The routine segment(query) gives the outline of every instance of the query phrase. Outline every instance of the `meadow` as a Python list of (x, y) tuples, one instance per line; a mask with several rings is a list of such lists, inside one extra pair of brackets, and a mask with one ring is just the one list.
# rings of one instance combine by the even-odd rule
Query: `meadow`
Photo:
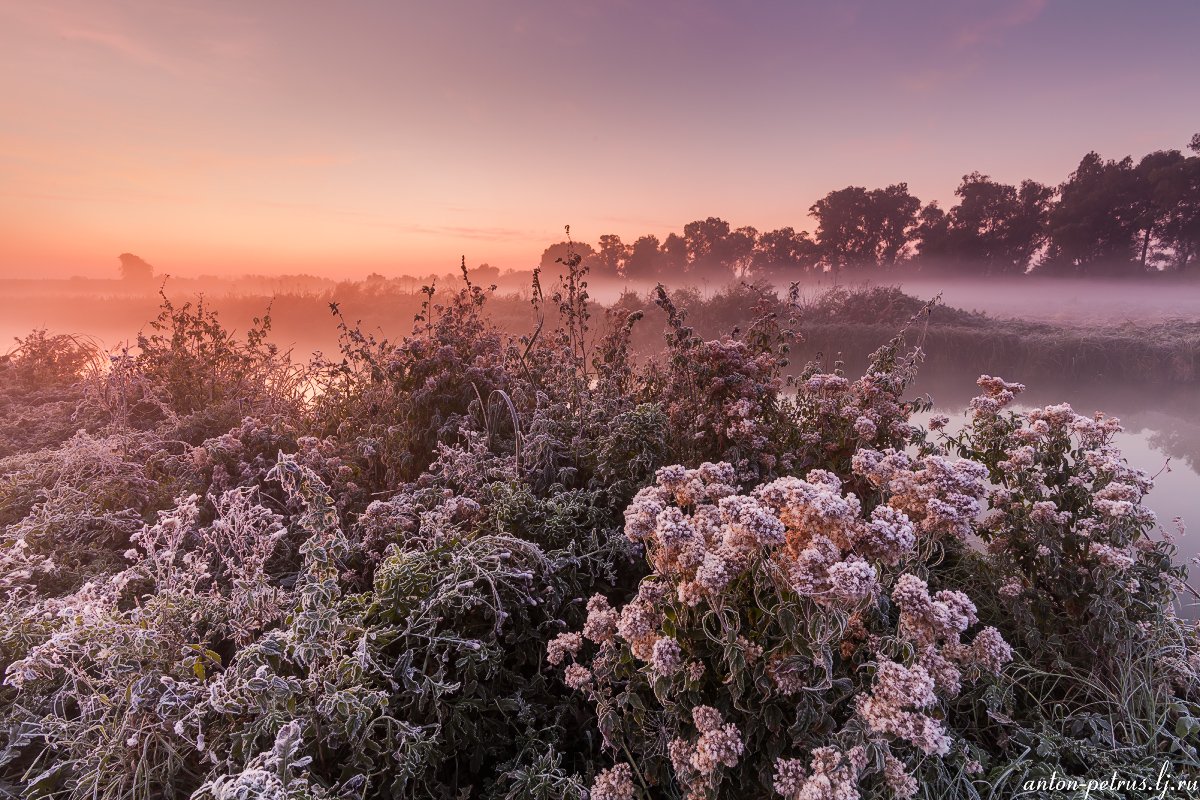
[[(1192, 591), (1174, 525), (1151, 512), (1153, 481), (1116, 448), (1120, 423), (1058, 402), (1028, 403), (1024, 382), (1139, 383), (1191, 398), (1200, 379), (1200, 322), (1186, 319), (1067, 328), (1052, 321), (1005, 319), (937, 304), (885, 287), (806, 292), (763, 286), (620, 293), (597, 305), (584, 266), (568, 257), (564, 273), (502, 296), (464, 276), (448, 289), (342, 285), (327, 292), (217, 301), (126, 298), (148, 320), (125, 348), (47, 331), (25, 334), (0, 364), (0, 792), (26, 798), (273, 798), (689, 798), (1005, 798), (1030, 785), (1121, 776), (1137, 787), (1200, 776), (1200, 629), (1176, 608)], [(952, 377), (983, 363), (1006, 370), (961, 381), (966, 416), (954, 427), (918, 387), (930, 366)], [(306, 359), (272, 343), (304, 336), (325, 351)], [(1094, 788), (1090, 797), (1135, 797), (1125, 785)], [(386, 336), (380, 320), (414, 320), (410, 330)], [(1048, 788), (1038, 796), (1069, 797), (1076, 790)]]

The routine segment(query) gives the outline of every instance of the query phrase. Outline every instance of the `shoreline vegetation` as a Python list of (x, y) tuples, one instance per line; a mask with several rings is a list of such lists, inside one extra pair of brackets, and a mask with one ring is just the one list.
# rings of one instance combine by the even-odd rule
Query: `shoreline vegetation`
[[(1116, 449), (1117, 421), (1054, 404), (1019, 410), (1027, 374), (979, 375), (965, 428), (951, 433), (912, 388), (931, 362), (1002, 357), (1026, 372), (1147, 380), (1144, 364), (1183, 387), (1196, 383), (1196, 320), (1069, 338), (1061, 328), (937, 306), (891, 288), (837, 289), (810, 297), (750, 286), (620, 296), (606, 308), (593, 302), (582, 258), (569, 252), (553, 285), (537, 273), (524, 296), (495, 296), (465, 273), (456, 288), (276, 298), (237, 332), (224, 320), (241, 312), (231, 299), (184, 301), (164, 294), (131, 346), (107, 352), (78, 337), (35, 331), (0, 361), (0, 791), (32, 800), (455, 798), (612, 800), (1009, 797), (1028, 784), (1119, 776), (1131, 785), (1200, 778), (1200, 629), (1174, 612), (1179, 596), (1195, 597), (1174, 540), (1144, 504), (1152, 482)], [(276, 319), (293, 311), (311, 327), (329, 319), (338, 336), (330, 353), (303, 360), (276, 346)], [(371, 318), (370, 302), (413, 326), (386, 337)]]
[[(1044, 380), (1092, 383), (1150, 383), (1168, 386), (1189, 386), (1200, 382), (1200, 313), (1134, 318), (1133, 314), (1114, 313), (1106, 321), (1083, 323), (1071, 318), (1021, 318), (958, 308), (939, 301), (922, 326), (926, 351), (935, 354), (938, 371), (985, 370), (1023, 375), (1030, 384)], [(103, 331), (107, 342), (132, 341), (143, 320), (152, 319), (163, 296), (194, 301), (199, 298), (226, 318), (246, 323), (270, 308), (275, 324), (273, 340), (291, 343), (296, 353), (336, 349), (336, 326), (312, 324), (332, 302), (345, 309), (363, 328), (385, 335), (403, 335), (405, 321), (418, 314), (425, 295), (412, 279), (377, 279), (332, 283), (322, 291), (262, 293), (257, 281), (237, 292), (219, 291), (236, 283), (194, 286), (187, 281), (164, 280), (160, 295), (146, 288), (128, 294), (58, 293), (62, 282), (47, 282), (33, 294), (2, 294), (9, 320), (42, 321), (19, 332), (50, 327), (61, 333), (85, 335)], [(819, 356), (862, 368), (868, 355), (936, 295), (956, 287), (953, 282), (922, 284), (916, 289), (869, 283), (844, 285), (792, 284), (798, 299), (789, 306), (787, 288), (764, 283), (733, 282), (720, 287), (671, 289), (672, 299), (687, 308), (701, 335), (714, 336), (751, 323), (758, 305), (794, 319), (804, 330), (795, 346), (805, 361)], [(652, 286), (635, 290), (626, 283), (601, 284), (599, 291), (608, 302), (592, 302), (599, 311), (640, 311), (648, 320), (633, 331), (631, 345), (640, 356), (649, 356), (657, 347), (664, 316), (654, 303)], [(530, 288), (509, 283), (489, 292), (488, 315), (505, 332), (521, 336), (528, 323)], [(424, 286), (443, 293), (456, 282), (449, 275)], [(1045, 292), (1053, 294), (1061, 278), (1039, 279)], [(924, 298), (912, 294), (922, 289), (932, 293)], [(1192, 290), (1191, 280), (1174, 279)]]

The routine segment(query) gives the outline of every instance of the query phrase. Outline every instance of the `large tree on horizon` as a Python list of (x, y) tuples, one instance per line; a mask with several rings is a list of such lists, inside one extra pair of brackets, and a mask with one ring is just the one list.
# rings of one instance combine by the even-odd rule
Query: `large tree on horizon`
[(964, 176), (955, 193), (960, 201), (945, 214), (933, 204), (923, 209), (915, 236), (920, 240), (919, 251), (922, 259), (985, 274), (1020, 274), (1025, 272), (1045, 241), (1045, 229), (1055, 190), (1030, 179), (1017, 186), (1000, 183), (977, 171)]
[(907, 253), (921, 206), (919, 200), (908, 192), (907, 183), (898, 183), (882, 189), (869, 190), (853, 186), (831, 192), (810, 207), (810, 213), (818, 222), (817, 241), (823, 263), (836, 274), (848, 269), (852, 270), (873, 267), (893, 268)]
[(819, 265), (819, 254), (817, 246), (806, 231), (797, 232), (790, 226), (766, 232), (760, 235), (754, 249), (749, 272), (751, 276), (781, 279), (789, 279), (817, 269)]
[(625, 277), (634, 280), (654, 280), (661, 274), (664, 260), (658, 237), (653, 235), (646, 235), (640, 237), (630, 246), (625, 260), (624, 271)]
[(1048, 221), (1049, 251), (1037, 271), (1055, 274), (1130, 274), (1141, 269), (1137, 259), (1139, 232), (1144, 229), (1146, 217), (1137, 200), (1139, 189), (1132, 158), (1128, 156), (1119, 161), (1105, 160), (1093, 150), (1085, 155), (1076, 169), (1060, 187), (1060, 200), (1050, 213)]
[(545, 249), (539, 261), (539, 268), (552, 274), (560, 271), (559, 262), (565, 262), (570, 255), (578, 255), (580, 259), (586, 261), (596, 255), (596, 249), (586, 242), (563, 241), (551, 245)]

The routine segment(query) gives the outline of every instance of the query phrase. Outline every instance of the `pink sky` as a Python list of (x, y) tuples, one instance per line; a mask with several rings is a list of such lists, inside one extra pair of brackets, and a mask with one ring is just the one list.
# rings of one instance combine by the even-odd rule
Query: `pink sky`
[(602, 233), (663, 235), (694, 219), (717, 214), (737, 226), (812, 228), (806, 208), (830, 189), (906, 181), (921, 200), (949, 201), (962, 174), (977, 169), (1002, 180), (1059, 182), (1091, 148), (1110, 158), (1184, 145), (1200, 127), (1199, 5), (1189, 0), (1143, 4), (1089, 0), (906, 3), (686, 2), (359, 2), (103, 0), (0, 2), (0, 276), (116, 275), (116, 254), (129, 250), (173, 274), (306, 271), (338, 276), (450, 270), (464, 253), (469, 262), (527, 269), (569, 222), (577, 239), (594, 242)]

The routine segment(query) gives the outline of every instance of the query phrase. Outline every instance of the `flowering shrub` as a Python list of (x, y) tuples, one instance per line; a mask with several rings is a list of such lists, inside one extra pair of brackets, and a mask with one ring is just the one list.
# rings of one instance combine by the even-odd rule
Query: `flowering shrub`
[(1024, 778), (1114, 771), (1153, 778), (1165, 758), (1175, 773), (1200, 770), (1200, 654), (1195, 628), (1171, 613), (1185, 574), (1143, 503), (1151, 480), (1129, 469), (1113, 446), (1114, 420), (1080, 417), (1065, 406), (1013, 411), (1021, 386), (985, 376), (967, 429), (951, 434), (937, 417), (924, 431), (910, 417), (928, 404), (905, 397), (921, 355), (898, 337), (877, 351), (858, 379), (836, 363), (787, 371), (787, 305), (752, 287), (725, 299), (761, 304), (747, 330), (707, 340), (685, 324), (680, 294), (658, 293), (669, 343), (661, 359), (642, 365), (633, 353), (643, 309), (619, 306), (600, 324), (589, 308), (585, 267), (568, 253), (557, 290), (532, 292), (535, 328), (526, 338), (507, 338), (484, 312), (489, 292), (470, 284), (439, 304), (431, 288), (409, 338), (381, 341), (342, 321), (343, 361), (297, 365), (265, 342), (266, 321), (239, 340), (206, 309), (167, 305), (138, 352), (121, 352), (100, 370), (67, 342), (35, 336), (0, 366), (24, 390), (55, 386), (79, 411), (70, 431), (54, 420), (14, 438), (0, 468), (0, 794), (101, 800), (379, 798), (884, 798), (1000, 796)]
[[(556, 664), (571, 659), (564, 679), (595, 702), (605, 743), (617, 754), (642, 753), (642, 760), (625, 768), (637, 770), (645, 787), (674, 783), (691, 798), (725, 797), (736, 786), (776, 787), (786, 797), (816, 796), (818, 783), (854, 797), (860, 782), (883, 781), (894, 787), (914, 785), (907, 763), (919, 764), (924, 756), (961, 759), (972, 743), (944, 711), (967, 685), (993, 680), (1013, 654), (995, 627), (976, 628), (976, 607), (963, 592), (942, 589), (931, 596), (926, 581), (909, 570), (922, 568), (918, 539), (928, 537), (926, 518), (910, 519), (900, 505), (879, 504), (869, 512), (832, 472), (813, 470), (804, 478), (780, 478), (739, 495), (732, 465), (705, 463), (693, 471), (676, 466), (659, 469), (655, 485), (642, 490), (626, 512), (626, 536), (644, 545), (652, 571), (629, 604), (614, 610), (603, 596), (593, 596), (582, 634), (564, 633), (549, 645), (547, 660)], [(932, 504), (965, 489), (961, 481), (942, 481), (928, 499)], [(975, 473), (976, 496), (984, 489)]]
[(993, 487), (989, 494), (989, 515), (978, 529), (996, 563), (999, 587), (1017, 626), (1031, 633), (1059, 632), (1070, 638), (1061, 656), (1080, 656), (1086, 663), (1105, 658), (1132, 627), (1155, 620), (1182, 588), (1182, 568), (1172, 565), (1170, 541), (1152, 539), (1158, 520), (1141, 502), (1153, 483), (1147, 475), (1128, 466), (1111, 440), (1121, 429), (1117, 420), (1101, 415), (1082, 417), (1065, 404), (1019, 413), (1005, 409), (1025, 387), (983, 375), (979, 382), (986, 392), (972, 402), (973, 425), (961, 435), (949, 440), (952, 447), (985, 463)]

